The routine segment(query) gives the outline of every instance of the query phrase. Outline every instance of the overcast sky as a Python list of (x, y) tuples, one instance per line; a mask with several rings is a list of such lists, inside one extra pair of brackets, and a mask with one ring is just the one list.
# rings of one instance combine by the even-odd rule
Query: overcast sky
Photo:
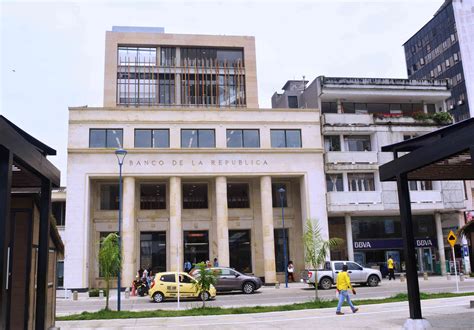
[(155, 1), (96, 1), (28, 2), (0, 0), (0, 27), (1, 31), (0, 58), (0, 92), (1, 106), (0, 113), (35, 137), (57, 150), (59, 156), (50, 158), (62, 172), (62, 185), (66, 185), (67, 135), (68, 106), (101, 106), (103, 102), (104, 48), (106, 30), (111, 30), (112, 25), (141, 26), (161, 26), (169, 33), (237, 35), (251, 35), (256, 37), (258, 85), (260, 107), (269, 108), (272, 93), (279, 91), (288, 79), (301, 79), (304, 74), (310, 82), (319, 75), (338, 76), (407, 78), (402, 44), (428, 21), (443, 2), (442, 0), (318, 1)]

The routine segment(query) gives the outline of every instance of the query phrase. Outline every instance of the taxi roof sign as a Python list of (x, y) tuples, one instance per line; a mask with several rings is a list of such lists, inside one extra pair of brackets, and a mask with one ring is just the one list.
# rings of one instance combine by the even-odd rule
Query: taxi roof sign
[(449, 243), (453, 248), (457, 240), (457, 238), (453, 231), (451, 230), (448, 235), (447, 238), (448, 243)]

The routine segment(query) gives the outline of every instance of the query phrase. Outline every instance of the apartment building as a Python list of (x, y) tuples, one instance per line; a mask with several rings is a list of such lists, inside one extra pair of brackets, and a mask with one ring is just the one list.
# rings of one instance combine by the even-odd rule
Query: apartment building
[[(426, 118), (425, 114), (433, 114), (446, 108), (446, 101), (451, 94), (446, 81), (369, 78), (348, 78), (319, 76), (308, 87), (305, 81), (288, 81), (282, 94), (275, 93), (272, 98), (272, 108), (289, 101), (284, 99), (297, 96), (297, 100), (291, 101), (303, 108), (320, 108), (322, 113), (321, 127), (324, 143), (324, 167), (326, 179), (326, 200), (330, 236), (345, 239), (345, 246), (331, 253), (333, 258), (354, 260), (368, 266), (383, 265), (389, 254), (396, 260), (399, 271), (404, 262), (396, 183), (380, 182), (378, 172), (379, 166), (393, 159), (391, 153), (381, 152), (381, 147), (433, 131), (443, 124)], [(445, 273), (450, 254), (446, 241), (446, 235), (451, 229), (456, 230), (464, 223), (465, 194), (463, 182), (447, 182), (415, 181), (410, 183), (410, 195), (414, 217), (419, 271)], [(461, 249), (457, 246), (457, 257), (461, 258)]]

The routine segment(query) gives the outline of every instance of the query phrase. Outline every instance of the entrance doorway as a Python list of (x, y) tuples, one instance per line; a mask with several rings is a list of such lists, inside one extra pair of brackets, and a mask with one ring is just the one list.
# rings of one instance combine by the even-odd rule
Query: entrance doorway
[(431, 248), (418, 248), (417, 250), (418, 264), (418, 270), (421, 272), (425, 272), (432, 273), (433, 271), (433, 263), (432, 252)]
[(151, 269), (153, 273), (163, 272), (166, 271), (166, 231), (160, 231), (158, 232), (140, 232), (140, 263), (139, 267), (145, 268), (149, 270)]
[(231, 251), (230, 256), (230, 267), (231, 267), (243, 273), (252, 273), (251, 241), (250, 230), (229, 230), (229, 251)]
[(208, 231), (184, 231), (184, 262), (188, 261), (192, 263), (193, 267), (196, 263), (203, 262), (209, 260), (209, 240)]

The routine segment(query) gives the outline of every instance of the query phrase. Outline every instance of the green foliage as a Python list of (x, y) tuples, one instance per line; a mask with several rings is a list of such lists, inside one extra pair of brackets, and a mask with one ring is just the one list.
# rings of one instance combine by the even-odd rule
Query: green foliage
[[(203, 262), (198, 263), (194, 266), (198, 269), (198, 274), (199, 274), (196, 279), (196, 281), (193, 285), (197, 290), (200, 294), (201, 293), (209, 292), (212, 285), (215, 285), (217, 281), (217, 277), (216, 275), (211, 269), (207, 268), (206, 264)], [(205, 306), (205, 299), (202, 299), (202, 304), (203, 302), (202, 308), (206, 307)]]
[(417, 111), (419, 112), (415, 112), (412, 114), (412, 118), (416, 120), (423, 121), (427, 121), (425, 120), (431, 119), (429, 114), (425, 113), (421, 111)]
[[(246, 307), (224, 308), (217, 307), (197, 308), (182, 310), (161, 310), (139, 311), (121, 311), (101, 310), (97, 312), (84, 312), (79, 314), (57, 317), (56, 320), (61, 321), (87, 320), (108, 319), (148, 318), (155, 317), (169, 317), (192, 316), (217, 315), (263, 313), (296, 310), (328, 308), (333, 308), (337, 306), (338, 301), (334, 299), (332, 300), (322, 300), (284, 305), (274, 306), (258, 306)], [(402, 302), (408, 300), (407, 294), (401, 293), (388, 298), (355, 300), (357, 306), (396, 302)], [(474, 294), (474, 292), (465, 292), (461, 293), (420, 293), (420, 298), (423, 300), (455, 297), (470, 296)]]
[[(323, 237), (317, 220), (307, 219), (303, 236), (304, 253), (305, 259), (305, 263), (316, 270), (321, 265), (326, 261), (328, 254), (330, 250), (341, 245), (344, 241), (339, 238), (330, 238), (329, 240), (325, 240)], [(315, 283), (315, 299), (318, 300), (318, 292), (317, 283)], [(318, 275), (316, 271), (315, 278), (315, 282), (317, 282)]]
[(121, 266), (120, 253), (118, 245), (118, 240), (119, 236), (115, 233), (112, 233), (107, 236), (101, 240), (101, 244), (99, 252), (99, 261), (100, 269), (106, 283), (105, 296), (106, 294), (106, 304), (105, 309), (108, 310), (109, 308), (109, 301), (110, 279), (114, 276), (116, 276)]
[[(88, 292), (89, 297), (99, 297), (99, 293), (100, 289), (89, 289)], [(108, 295), (107, 294), (106, 290), (105, 292), (104, 290), (104, 296)]]
[(434, 113), (431, 117), (437, 124), (451, 124), (453, 121), (452, 116), (447, 112), (436, 112), (438, 113)]

